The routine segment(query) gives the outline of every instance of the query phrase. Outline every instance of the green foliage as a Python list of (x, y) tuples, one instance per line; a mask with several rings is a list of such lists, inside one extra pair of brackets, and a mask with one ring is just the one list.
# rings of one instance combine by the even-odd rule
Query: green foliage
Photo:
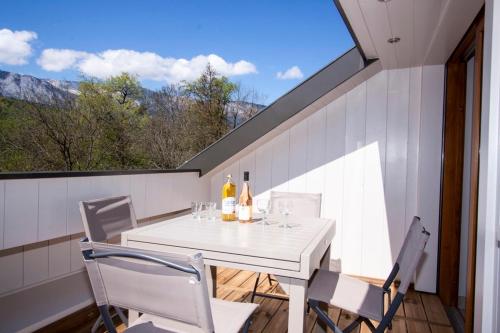
[(175, 168), (228, 132), (233, 126), (228, 124), (228, 106), (239, 87), (217, 73), (209, 64), (205, 71), (196, 81), (177, 85), (171, 85), (146, 95), (137, 78), (126, 73), (101, 81), (86, 77), (80, 84), (78, 96), (68, 94), (59, 99), (41, 103), (33, 103), (0, 97), (0, 171), (67, 170), (101, 170), (147, 168)]

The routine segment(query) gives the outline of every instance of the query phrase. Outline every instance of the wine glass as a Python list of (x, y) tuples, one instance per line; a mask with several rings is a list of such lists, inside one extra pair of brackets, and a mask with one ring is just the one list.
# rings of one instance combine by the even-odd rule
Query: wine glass
[(292, 227), (288, 222), (288, 217), (291, 213), (293, 208), (293, 204), (292, 201), (280, 201), (278, 205), (279, 210), (280, 214), (284, 216), (285, 218), (284, 223), (280, 225), (279, 226), (279, 227), (284, 228), (292, 228)]
[(260, 223), (264, 225), (270, 225), (270, 223), (268, 221), (268, 216), (270, 209), (270, 200), (266, 199), (261, 199), (257, 200), (257, 208), (260, 213), (263, 214), (263, 218), (261, 222)]

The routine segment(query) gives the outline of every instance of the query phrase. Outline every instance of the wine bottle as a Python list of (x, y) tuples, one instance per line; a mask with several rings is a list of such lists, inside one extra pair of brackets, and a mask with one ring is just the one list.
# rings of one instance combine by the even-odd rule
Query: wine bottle
[(222, 199), (222, 213), (221, 217), (223, 221), (236, 221), (236, 185), (232, 181), (232, 177), (230, 173), (227, 177), (227, 182), (223, 185), (221, 193)]
[(252, 197), (249, 185), (248, 183), (249, 179), (249, 172), (245, 170), (244, 175), (244, 181), (243, 185), (239, 199), (239, 203), (238, 218), (241, 223), (247, 223), (252, 222)]

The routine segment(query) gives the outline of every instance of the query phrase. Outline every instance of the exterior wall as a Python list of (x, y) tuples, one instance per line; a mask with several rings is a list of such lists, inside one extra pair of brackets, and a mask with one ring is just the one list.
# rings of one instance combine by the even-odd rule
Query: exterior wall
[(498, 332), (500, 325), (500, 206), (500, 167), (499, 154), (500, 146), (499, 141), (500, 119), (500, 1), (485, 0), (485, 9), (484, 51), (482, 92), (480, 154), (477, 239), (475, 300), (474, 317), (474, 332)]
[(167, 213), (189, 208), (191, 200), (207, 200), (209, 191), (208, 185), (199, 177), (197, 171), (184, 173), (162, 173), (131, 175), (31, 179), (0, 180), (0, 268), (0, 296), (70, 274), (79, 271), (83, 268), (78, 242), (82, 235), (83, 229), (78, 205), (78, 201), (103, 197), (131, 194), (135, 211), (138, 219)]
[(440, 165), (442, 128), (443, 82), (444, 75), (443, 66), (420, 67), (382, 71), (301, 121), (284, 130), (277, 136), (249, 152), (239, 153), (207, 175), (211, 179), (211, 200), (220, 201), (220, 188), (225, 174), (231, 173), (237, 184), (241, 185), (243, 171), (250, 171), (250, 183), (256, 198), (268, 196), (271, 190), (322, 193), (322, 216), (337, 220), (337, 230), (332, 249), (333, 264), (344, 273), (385, 279), (401, 246), (412, 216), (419, 214), (432, 235), (426, 251), (426, 258), (419, 271), (416, 283), (418, 290), (435, 291), (436, 279), (439, 210)]

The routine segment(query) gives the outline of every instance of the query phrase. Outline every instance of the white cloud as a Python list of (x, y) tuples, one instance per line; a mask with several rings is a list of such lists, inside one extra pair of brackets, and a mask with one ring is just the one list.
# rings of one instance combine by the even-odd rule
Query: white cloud
[(276, 75), (277, 78), (282, 80), (299, 79), (303, 78), (303, 74), (299, 67), (298, 66), (294, 66), (284, 71), (286, 72), (278, 72)]
[(87, 75), (103, 79), (125, 72), (137, 75), (141, 79), (147, 79), (172, 83), (184, 80), (192, 80), (198, 77), (209, 62), (221, 75), (232, 76), (257, 73), (256, 66), (248, 61), (241, 60), (231, 64), (216, 54), (204, 55), (199, 55), (189, 60), (164, 57), (152, 52), (140, 52), (125, 49), (107, 50), (100, 53), (91, 53), (80, 51), (64, 49), (45, 49), (37, 62), (42, 68), (48, 71), (60, 71), (68, 69), (75, 69)]
[(22, 65), (28, 63), (27, 59), (32, 53), (30, 42), (37, 38), (37, 34), (35, 32), (27, 31), (14, 31), (7, 29), (0, 29), (0, 63), (11, 65)]

